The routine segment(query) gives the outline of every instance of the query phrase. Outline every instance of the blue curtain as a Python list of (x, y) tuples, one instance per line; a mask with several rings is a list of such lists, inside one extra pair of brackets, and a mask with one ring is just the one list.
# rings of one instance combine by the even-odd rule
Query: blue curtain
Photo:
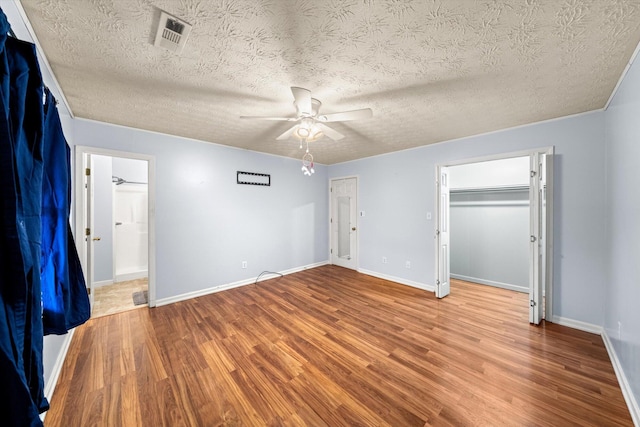
[(44, 107), (45, 113), (43, 158), (44, 156), (44, 170), (42, 182), (42, 265), (41, 269), (44, 329), (44, 334), (64, 334), (69, 330), (85, 322), (90, 316), (86, 285), (69, 224), (70, 200), (70, 150), (64, 137), (54, 98), (49, 91), (45, 89), (46, 99)]
[(0, 199), (2, 233), (0, 241), (0, 418), (2, 425), (15, 426), (42, 426), (38, 415), (50, 407), (44, 396), (42, 357), (44, 333), (66, 333), (67, 329), (81, 324), (90, 317), (89, 303), (82, 272), (69, 227), (69, 149), (64, 138), (53, 96), (47, 91), (46, 97), (34, 45), (6, 36), (10, 29), (5, 15), (0, 8)]

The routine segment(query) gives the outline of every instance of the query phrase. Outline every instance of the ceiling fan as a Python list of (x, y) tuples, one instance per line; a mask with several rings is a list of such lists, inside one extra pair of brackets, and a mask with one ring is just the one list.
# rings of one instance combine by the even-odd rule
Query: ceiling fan
[(275, 117), (253, 116), (241, 116), (240, 119), (252, 119), (295, 122), (300, 122), (276, 138), (278, 140), (283, 140), (293, 136), (297, 137), (308, 142), (316, 140), (325, 135), (334, 140), (339, 140), (345, 137), (341, 133), (325, 125), (324, 123), (346, 121), (370, 118), (373, 114), (370, 108), (328, 114), (324, 115), (318, 113), (322, 104), (319, 100), (312, 98), (310, 90), (297, 87), (291, 87), (292, 92), (297, 113), (295, 117)]

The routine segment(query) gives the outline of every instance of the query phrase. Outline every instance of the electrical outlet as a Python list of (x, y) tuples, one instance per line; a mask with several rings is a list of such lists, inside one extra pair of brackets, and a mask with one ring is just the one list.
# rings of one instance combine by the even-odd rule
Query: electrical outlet
[(410, 261), (406, 261), (405, 266), (408, 269), (412, 268), (411, 267), (411, 263)]
[(622, 324), (619, 320), (618, 322), (618, 339), (621, 340), (621, 332)]
[(247, 261), (242, 261), (242, 268), (245, 269), (247, 268)]
[(383, 255), (382, 259), (382, 263), (385, 264), (387, 263), (387, 257), (384, 257)]

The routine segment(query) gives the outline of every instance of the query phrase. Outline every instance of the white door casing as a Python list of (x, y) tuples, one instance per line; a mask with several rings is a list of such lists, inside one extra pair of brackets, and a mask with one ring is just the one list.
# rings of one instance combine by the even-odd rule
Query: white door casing
[(357, 178), (353, 177), (352, 178), (336, 179), (331, 181), (330, 189), (331, 211), (331, 260), (332, 264), (356, 270), (358, 268), (357, 253)]
[[(531, 170), (536, 172), (536, 181), (531, 180), (531, 187), (536, 187), (535, 191), (530, 187), (530, 220), (531, 236), (535, 237), (535, 242), (531, 242), (529, 269), (530, 275), (530, 322), (538, 324), (542, 318), (550, 322), (553, 318), (553, 175), (554, 164), (553, 159), (554, 147), (546, 147), (541, 149), (488, 156), (481, 158), (471, 159), (436, 165), (436, 210), (435, 261), (436, 297), (447, 296), (451, 286), (448, 281), (446, 288), (439, 287), (437, 282), (443, 282), (440, 277), (448, 277), (450, 270), (449, 252), (443, 247), (443, 243), (448, 243), (448, 234), (442, 235), (441, 231), (444, 227), (448, 230), (449, 211), (444, 208), (443, 195), (448, 193), (448, 188), (440, 185), (441, 180), (441, 171), (448, 166), (458, 165), (525, 156), (530, 157)], [(449, 201), (447, 196), (447, 208)]]
[(85, 182), (86, 159), (92, 154), (105, 156), (126, 158), (147, 161), (148, 195), (147, 205), (148, 213), (148, 235), (147, 239), (148, 257), (148, 289), (149, 307), (156, 307), (156, 263), (155, 228), (155, 157), (150, 155), (77, 145), (75, 149), (74, 190), (75, 197), (74, 204), (75, 210), (74, 223), (76, 247), (85, 273), (85, 277), (88, 282), (92, 281), (93, 268), (92, 268), (90, 256), (91, 248), (89, 244), (90, 239), (81, 240), (85, 233), (86, 213), (90, 198), (84, 185), (77, 185)]
[(437, 249), (439, 256), (436, 257), (436, 283), (435, 292), (437, 298), (443, 298), (450, 294), (450, 248), (449, 225), (450, 216), (449, 207), (450, 190), (449, 185), (449, 172), (447, 167), (439, 167), (436, 183), (438, 218), (437, 227), (435, 235)]

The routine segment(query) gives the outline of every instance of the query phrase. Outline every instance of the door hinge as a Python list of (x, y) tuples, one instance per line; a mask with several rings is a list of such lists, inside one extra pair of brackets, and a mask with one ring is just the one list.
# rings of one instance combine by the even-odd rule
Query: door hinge
[(530, 300), (530, 307), (535, 307), (537, 305), (535, 301), (534, 300)]
[(440, 234), (440, 230), (436, 229), (435, 232), (436, 236), (439, 236)]
[(330, 220), (330, 223), (332, 223), (332, 217)]
[(439, 286), (440, 285), (440, 281), (438, 280), (436, 280), (436, 286)]
[(536, 240), (537, 240), (535, 236), (531, 235), (533, 236), (530, 236), (530, 242), (536, 242)]
[(90, 168), (86, 168), (85, 170), (85, 174), (86, 176), (90, 176), (90, 172), (91, 172)]
[(536, 176), (536, 171), (531, 171), (530, 173), (530, 177), (532, 177), (532, 178)]
[(90, 228), (85, 228), (85, 236), (89, 236), (91, 234), (90, 232)]
[(91, 288), (86, 288), (87, 290), (88, 295), (91, 295)]
[(333, 252), (333, 250), (331, 248), (330, 251), (331, 255)]

